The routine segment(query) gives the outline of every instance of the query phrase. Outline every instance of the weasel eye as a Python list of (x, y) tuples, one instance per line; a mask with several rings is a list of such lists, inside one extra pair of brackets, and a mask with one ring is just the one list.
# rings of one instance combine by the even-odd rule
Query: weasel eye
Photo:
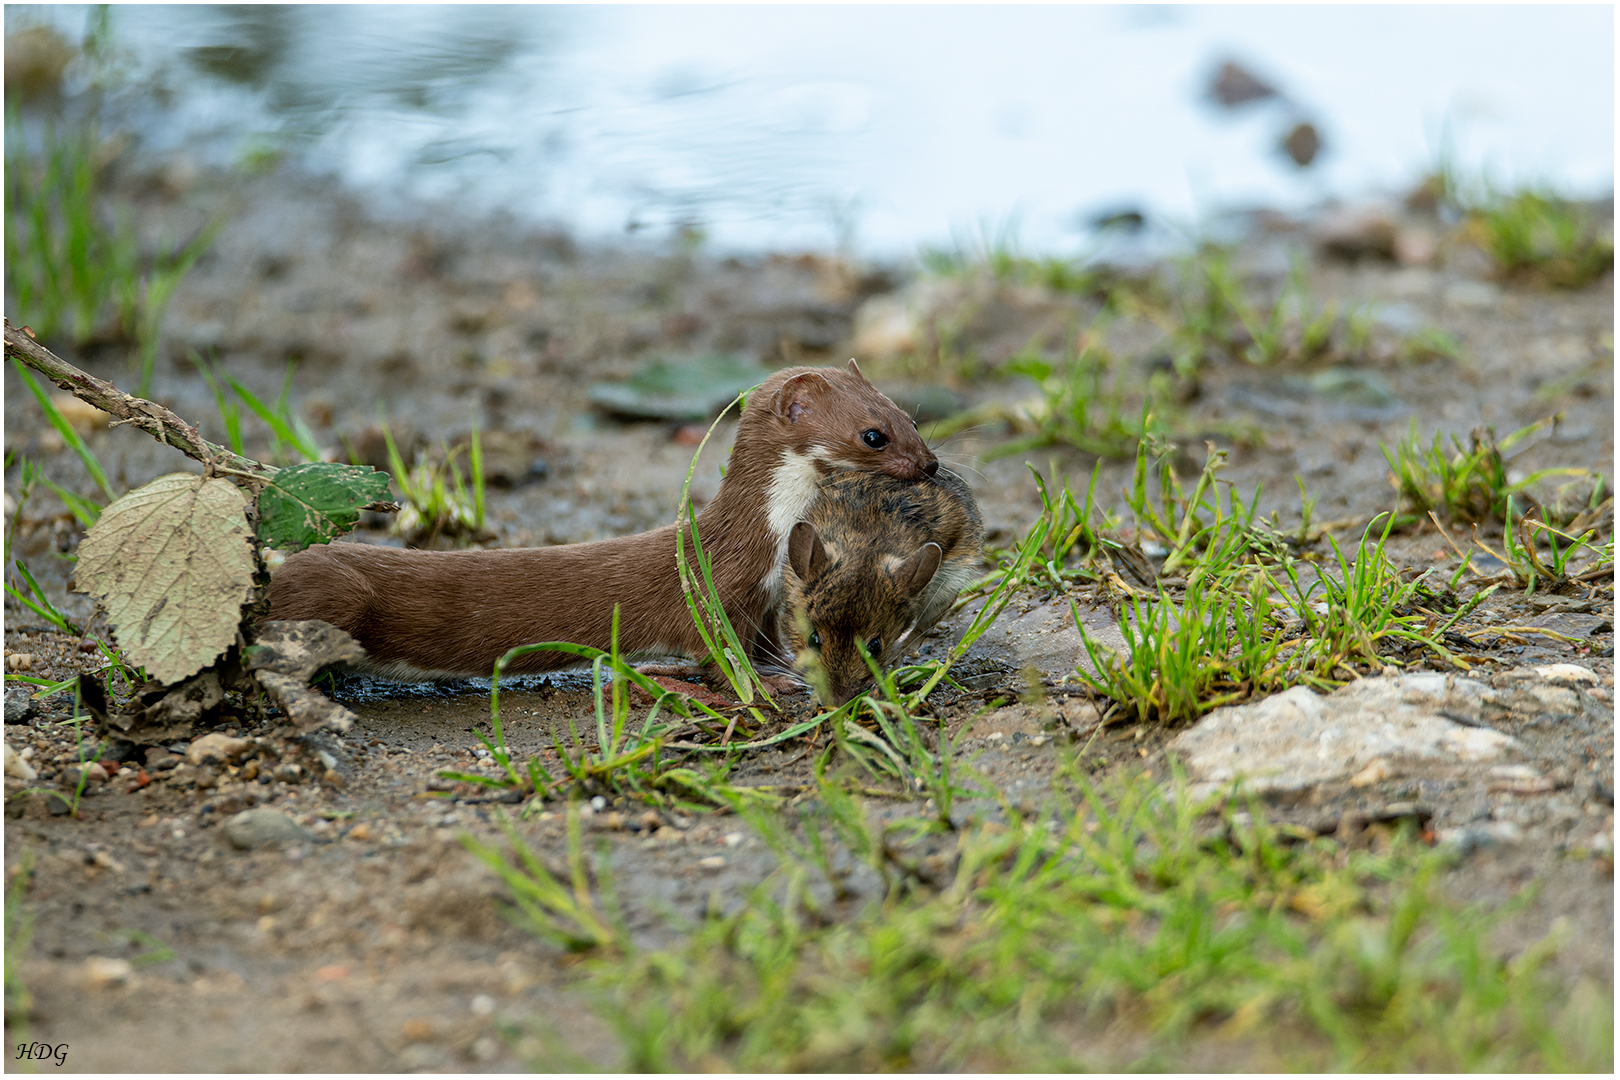
[(821, 638), (818, 631), (812, 630), (809, 639), (809, 644), (811, 648), (819, 652), (821, 648), (822, 644)]
[(880, 638), (875, 637), (866, 643), (867, 652), (875, 659), (880, 658), (882, 651), (882, 642)]
[(881, 430), (875, 428), (864, 431), (861, 438), (866, 446), (875, 450), (881, 450), (889, 444), (890, 440)]

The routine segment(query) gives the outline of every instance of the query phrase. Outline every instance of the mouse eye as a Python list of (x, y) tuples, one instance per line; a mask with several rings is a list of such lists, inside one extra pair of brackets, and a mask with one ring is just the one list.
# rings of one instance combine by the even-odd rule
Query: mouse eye
[(881, 450), (889, 444), (890, 440), (881, 430), (875, 428), (864, 431), (861, 438), (866, 446), (875, 450)]
[(818, 631), (812, 630), (809, 639), (809, 644), (811, 648), (819, 652), (822, 646), (821, 638)]
[(880, 638), (875, 637), (866, 643), (867, 652), (875, 659), (880, 658), (882, 651), (882, 642)]

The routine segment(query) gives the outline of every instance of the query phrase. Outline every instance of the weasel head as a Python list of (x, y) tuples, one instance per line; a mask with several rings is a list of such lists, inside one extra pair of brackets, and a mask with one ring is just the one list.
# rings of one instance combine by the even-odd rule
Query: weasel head
[(790, 530), (784, 588), (789, 606), (788, 632), (797, 661), (829, 708), (848, 702), (872, 682), (863, 649), (880, 668), (903, 654), (930, 583), (941, 565), (942, 548), (932, 541), (899, 555), (872, 545), (826, 543), (810, 522), (800, 521)]
[(818, 460), (826, 473), (842, 469), (883, 473), (905, 481), (934, 476), (939, 461), (918, 434), (915, 423), (863, 376), (852, 358), (844, 371), (836, 368), (791, 368), (778, 372), (749, 397), (738, 438), (739, 445), (749, 433), (757, 431), (796, 454)]

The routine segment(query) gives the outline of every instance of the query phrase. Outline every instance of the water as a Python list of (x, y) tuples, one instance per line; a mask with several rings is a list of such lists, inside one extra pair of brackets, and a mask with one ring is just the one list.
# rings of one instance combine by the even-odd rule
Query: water
[[(1081, 252), (1096, 214), (1129, 206), (1187, 228), (1235, 204), (1287, 208), (1404, 189), (1437, 161), (1444, 141), (1461, 167), (1507, 182), (1547, 182), (1572, 195), (1601, 196), (1613, 188), (1613, 13), (1610, 7), (219, 7), (114, 6), (111, 27), (142, 90), (128, 97), (151, 149), (230, 159), (255, 146), (281, 145), (386, 204), (402, 197), (452, 200), (477, 212), (499, 207), (594, 238), (698, 226), (718, 248), (847, 248), (887, 256), (985, 234), (1016, 235), (1030, 251)], [(1287, 93), (1290, 101), (1223, 112), (1204, 95), (1214, 69), (1234, 57)], [(1313, 169), (1298, 171), (1274, 145), (1297, 113), (1322, 127), (1327, 148)], [(8, 25), (46, 19), (78, 36), (85, 8), (8, 8)]]

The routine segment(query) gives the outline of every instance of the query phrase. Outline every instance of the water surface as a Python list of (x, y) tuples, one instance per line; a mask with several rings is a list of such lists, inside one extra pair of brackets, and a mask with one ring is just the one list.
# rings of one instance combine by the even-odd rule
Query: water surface
[[(1088, 220), (1113, 208), (1134, 207), (1185, 226), (1230, 205), (1302, 206), (1325, 199), (1399, 190), (1436, 163), (1445, 144), (1461, 166), (1506, 182), (1543, 181), (1588, 197), (1613, 190), (1613, 16), (1611, 7), (1108, 7), (130, 6), (112, 8), (111, 27), (133, 74), (167, 88), (163, 102), (143, 88), (149, 144), (228, 157), (271, 142), (385, 201), (390, 194), (453, 199), (478, 211), (498, 207), (597, 237), (697, 226), (720, 247), (853, 247), (869, 254), (900, 254), (982, 232), (1016, 232), (1031, 250), (1081, 250)], [(1242, 61), (1288, 96), (1228, 113), (1204, 95), (1213, 70), (1228, 57)], [(1327, 146), (1315, 167), (1301, 171), (1275, 149), (1279, 133), (1301, 116), (1321, 126)], [(8, 7), (9, 24), (44, 18), (78, 34), (87, 9)]]

